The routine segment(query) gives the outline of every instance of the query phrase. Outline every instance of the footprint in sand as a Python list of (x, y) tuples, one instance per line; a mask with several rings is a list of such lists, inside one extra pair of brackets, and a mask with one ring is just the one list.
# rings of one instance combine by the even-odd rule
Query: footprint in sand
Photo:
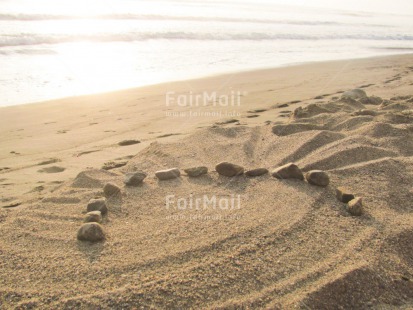
[(56, 132), (59, 134), (64, 134), (68, 132), (68, 130), (60, 130)]
[(257, 109), (248, 111), (246, 112), (250, 113), (261, 113), (267, 111), (267, 109)]
[(45, 187), (41, 185), (39, 186), (38, 186), (34, 188), (30, 191), (29, 192), (29, 193), (33, 193), (40, 192), (46, 189), (45, 188)]
[(136, 156), (134, 155), (128, 155), (126, 156), (121, 157), (114, 159), (117, 160), (124, 160), (131, 159)]
[(223, 125), (235, 123), (239, 122), (240, 121), (236, 119), (227, 119), (229, 120), (225, 120), (221, 122), (216, 122), (215, 125)]
[(366, 85), (362, 85), (359, 87), (357, 88), (367, 88), (371, 86), (374, 86), (376, 84), (364, 84)]
[(181, 133), (168, 133), (170, 134), (165, 134), (157, 136), (157, 138), (163, 138), (177, 135), (181, 135)]
[(83, 155), (85, 155), (96, 152), (98, 152), (101, 150), (88, 150), (90, 151), (86, 151), (75, 154), (72, 156), (79, 157)]
[(1, 208), (13, 208), (18, 206), (22, 204), (21, 203), (20, 201), (15, 201), (13, 202), (12, 202), (2, 205)]
[(126, 161), (108, 161), (107, 163), (106, 161), (102, 167), (103, 170), (110, 170), (122, 167), (126, 165), (127, 165), (128, 162)]
[(38, 171), (38, 172), (43, 173), (58, 173), (62, 172), (66, 170), (66, 168), (61, 167), (57, 166), (54, 166), (50, 167), (46, 167), (39, 170)]
[(47, 165), (55, 163), (62, 161), (61, 160), (57, 158), (49, 158), (51, 159), (47, 159), (37, 164), (38, 165)]
[(138, 140), (130, 139), (129, 140), (125, 140), (118, 142), (118, 145), (121, 146), (127, 146), (142, 143)]

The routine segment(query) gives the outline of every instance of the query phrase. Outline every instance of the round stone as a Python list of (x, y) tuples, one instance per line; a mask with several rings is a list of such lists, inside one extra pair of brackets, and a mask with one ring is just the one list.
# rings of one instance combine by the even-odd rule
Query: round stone
[(78, 231), (77, 235), (77, 239), (83, 241), (97, 242), (105, 239), (105, 234), (103, 229), (101, 225), (97, 223), (86, 223), (82, 225)]
[(171, 168), (173, 169), (162, 170), (155, 172), (156, 177), (160, 180), (167, 180), (174, 179), (180, 177), (180, 170), (177, 168)]
[(351, 215), (356, 216), (361, 216), (363, 212), (362, 198), (361, 197), (357, 197), (352, 200), (348, 202), (348, 211)]
[(305, 177), (308, 183), (314, 185), (324, 187), (328, 186), (330, 181), (329, 178), (328, 174), (326, 172), (319, 170), (314, 170), (307, 172), (305, 175)]
[(245, 172), (246, 176), (253, 177), (260, 176), (268, 173), (269, 172), (268, 169), (264, 168), (259, 168), (255, 169), (249, 170)]
[(105, 215), (108, 211), (108, 209), (106, 203), (106, 199), (104, 198), (100, 198), (96, 199), (91, 199), (88, 204), (87, 207), (87, 212), (96, 211), (100, 211), (102, 215)]
[(119, 195), (121, 191), (119, 187), (116, 185), (112, 183), (106, 183), (103, 189), (104, 193), (106, 197), (110, 197)]
[(272, 171), (272, 176), (279, 179), (291, 179), (289, 178), (303, 180), (305, 179), (301, 170), (298, 166), (293, 163), (289, 163), (287, 164), (277, 168)]
[(127, 173), (125, 176), (124, 182), (126, 186), (137, 186), (141, 185), (144, 180), (147, 176), (147, 175), (145, 172), (141, 171), (136, 171), (138, 172)]
[(88, 223), (91, 222), (101, 223), (102, 219), (102, 215), (100, 211), (90, 211), (92, 212), (88, 212), (85, 217), (84, 222)]
[(184, 172), (190, 177), (198, 177), (200, 176), (208, 173), (208, 168), (204, 166), (198, 166), (200, 167), (195, 167), (184, 169)]
[(234, 176), (241, 175), (244, 173), (244, 169), (243, 167), (232, 163), (226, 162), (222, 162), (218, 164), (217, 164), (215, 168), (216, 171), (221, 175), (228, 177), (232, 177)]

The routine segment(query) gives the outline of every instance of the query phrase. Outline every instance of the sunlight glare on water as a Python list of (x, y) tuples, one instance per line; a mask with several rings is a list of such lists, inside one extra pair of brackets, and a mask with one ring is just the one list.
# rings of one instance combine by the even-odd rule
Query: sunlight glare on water
[[(399, 15), (336, 9), (332, 6), (313, 8), (295, 0), (291, 1), (301, 6), (290, 6), (288, 1), (280, 0), (271, 1), (231, 0), (216, 1), (150, 0), (85, 0), (61, 1), (39, 0), (34, 2), (27, 0), (0, 0), (0, 106), (19, 104), (62, 97), (108, 91), (174, 80), (186, 79), (234, 71), (273, 67), (295, 63), (374, 56), (408, 52), (413, 49), (413, 18), (404, 14)], [(322, 5), (324, 0), (313, 0), (307, 3)]]

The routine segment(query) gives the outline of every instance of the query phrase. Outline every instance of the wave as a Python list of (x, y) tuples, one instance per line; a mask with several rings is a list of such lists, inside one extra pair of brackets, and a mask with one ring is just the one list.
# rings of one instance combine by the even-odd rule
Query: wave
[(304, 25), (302, 26), (327, 26), (331, 25), (338, 26), (360, 26), (360, 25), (372, 27), (393, 27), (388, 25), (357, 23), (349, 23), (333, 21), (296, 20), (267, 19), (247, 18), (217, 17), (193, 16), (181, 16), (159, 15), (147, 15), (125, 14), (120, 14), (104, 15), (80, 17), (80, 16), (51, 15), (43, 14), (0, 14), (0, 21), (36, 21), (71, 20), (87, 19), (106, 20), (133, 20), (140, 21), (138, 20), (168, 21), (184, 21), (207, 22), (247, 23), (266, 24)]
[(275, 40), (370, 40), (379, 41), (384, 40), (389, 41), (409, 41), (413, 40), (413, 36), (409, 35), (394, 35), (390, 36), (376, 35), (326, 35), (322, 36), (295, 34), (278, 34), (256, 33), (234, 33), (230, 34), (220, 33), (202, 33), (180, 32), (169, 32), (147, 33), (138, 33), (118, 35), (108, 34), (95, 35), (91, 36), (87, 35), (47, 36), (41, 36), (33, 34), (28, 34), (16, 36), (0, 36), (0, 47), (15, 46), (20, 46), (64, 43), (88, 41), (95, 42), (128, 42), (167, 39), (168, 40), (174, 40), (227, 41), (234, 41), (247, 40), (252, 41)]
[(390, 35), (364, 34), (336, 34), (320, 35), (302, 34), (280, 33), (275, 34), (251, 32), (252, 33), (209, 33), (187, 32), (142, 32), (140, 33), (114, 34), (78, 35), (54, 35), (44, 36), (33, 34), (5, 35), (0, 36), (0, 47), (9, 47), (35, 45), (83, 42), (128, 42), (154, 40), (188, 40), (211, 41), (265, 41), (288, 40), (309, 40), (313, 41), (328, 40), (355, 40), (378, 41), (413, 41), (413, 35), (398, 34)]
[(43, 49), (27, 48), (27, 49), (7, 50), (0, 50), (0, 55), (4, 55), (4, 56), (16, 54), (27, 55), (53, 55), (57, 54), (57, 52), (52, 50), (53, 49)]

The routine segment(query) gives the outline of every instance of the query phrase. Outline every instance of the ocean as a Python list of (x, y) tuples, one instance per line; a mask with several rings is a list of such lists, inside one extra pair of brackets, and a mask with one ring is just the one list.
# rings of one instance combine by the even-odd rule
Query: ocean
[(413, 12), (384, 13), (317, 7), (300, 7), (268, 1), (189, 1), (181, 0), (147, 1), (119, 0), (94, 1), (90, 0), (63, 2), (44, 0), (34, 1), (16, 0), (0, 0), (0, 106), (15, 105), (77, 95), (103, 92), (175, 80), (187, 79), (235, 71), (274, 67), (307, 62), (355, 58), (413, 52)]

